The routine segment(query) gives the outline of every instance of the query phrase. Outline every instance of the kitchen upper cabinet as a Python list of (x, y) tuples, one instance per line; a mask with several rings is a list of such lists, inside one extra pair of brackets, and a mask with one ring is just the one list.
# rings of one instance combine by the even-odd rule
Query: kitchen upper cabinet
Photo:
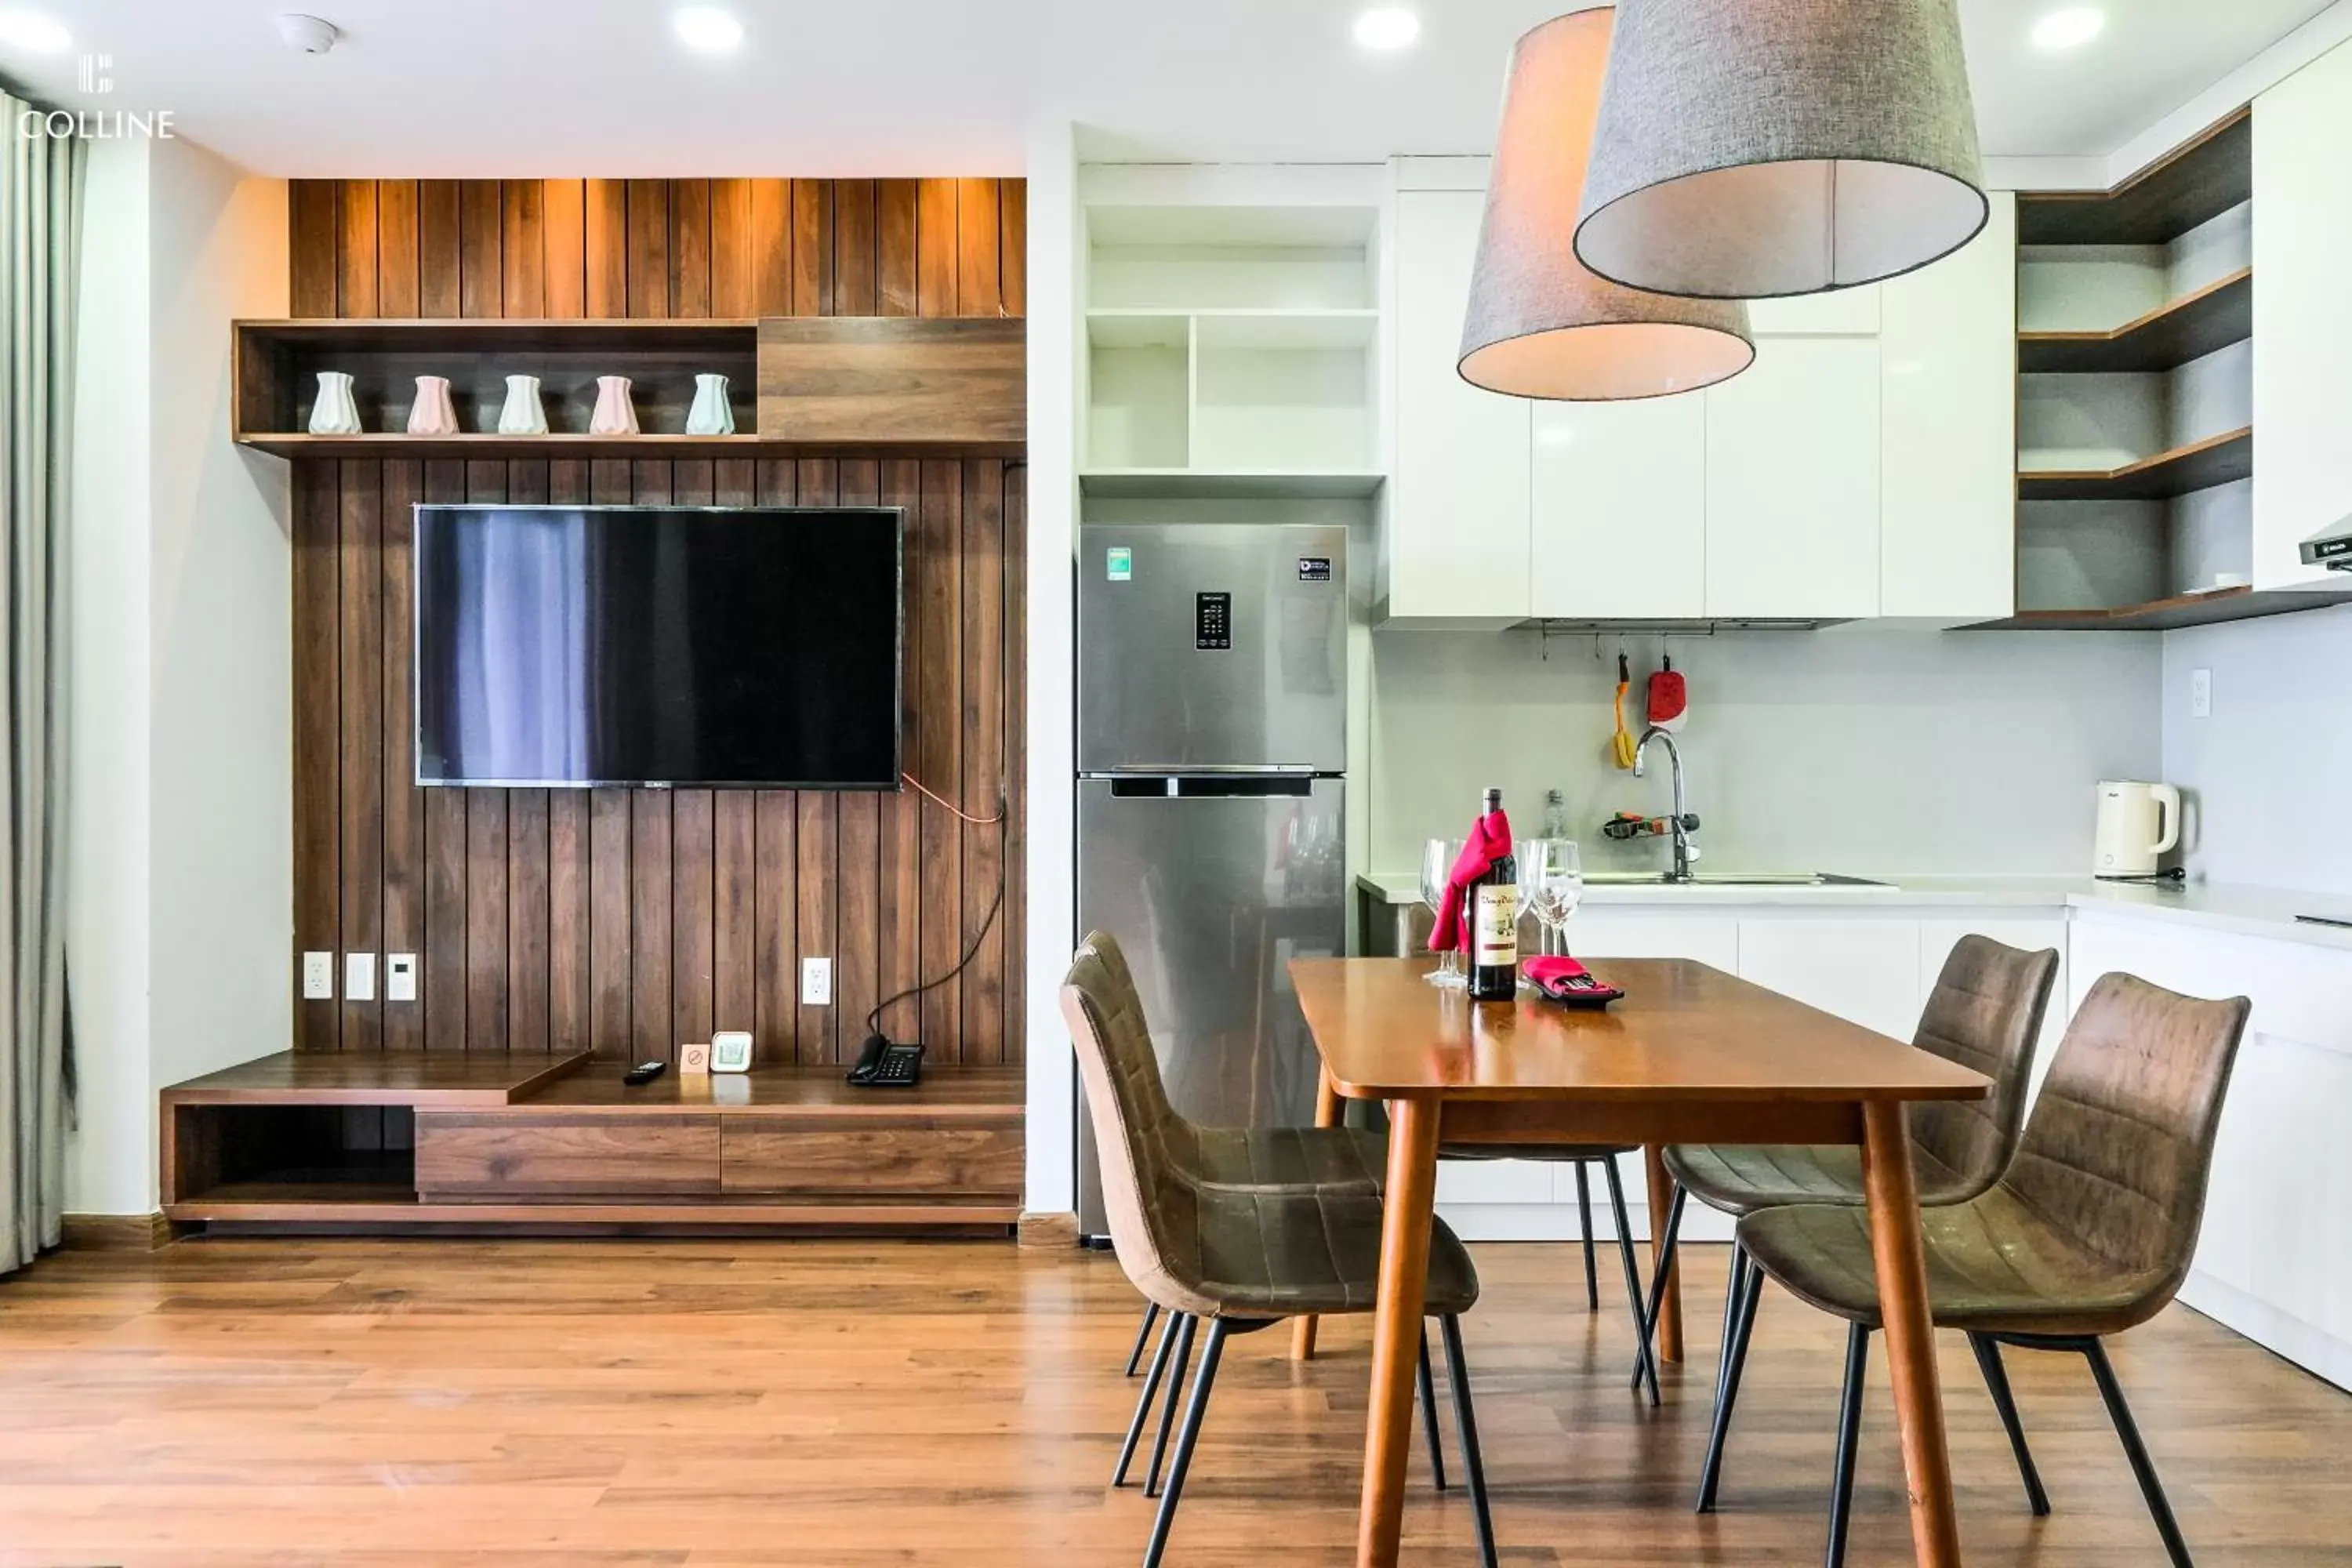
[(1687, 394), (1631, 402), (1536, 405), (1533, 416), (1533, 517), (1530, 578), (1533, 615), (1551, 618), (1698, 618), (1706, 616), (1706, 398)]
[(1758, 337), (1758, 360), (1748, 372), (1705, 393), (1705, 599), (1709, 617), (1847, 619), (1876, 616), (1880, 599), (1880, 350), (1876, 337)]
[(1400, 191), (1396, 209), (1394, 347), (1394, 441), (1386, 500), (1383, 587), (1390, 620), (1513, 622), (1528, 618), (1530, 405), (1477, 389), (1459, 378), (1455, 366), (1486, 196), (1475, 190)]
[(1881, 285), (1879, 342), (1882, 362), (1879, 615), (1959, 622), (2006, 617), (2014, 606), (2016, 486), (2016, 242), (2014, 194), (1995, 191), (1987, 226), (1967, 246), (1930, 266)]
[(2352, 512), (2352, 442), (2345, 436), (2352, 407), (2352, 287), (2347, 287), (2347, 260), (2352, 249), (2352, 45), (2340, 45), (2254, 100), (2252, 238), (2253, 265), (2252, 414), (2260, 459), (2252, 493), (2252, 574), (2257, 590), (2325, 582), (2330, 574), (2299, 562), (2299, 542)]

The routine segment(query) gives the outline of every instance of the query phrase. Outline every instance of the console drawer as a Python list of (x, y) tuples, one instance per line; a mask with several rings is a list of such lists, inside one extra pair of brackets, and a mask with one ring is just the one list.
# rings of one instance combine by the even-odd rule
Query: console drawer
[(720, 1141), (717, 1117), (709, 1115), (482, 1115), (419, 1113), (415, 1122), (415, 1173), (419, 1198), (496, 1198), (704, 1194), (720, 1191)]
[(853, 1116), (835, 1120), (732, 1117), (726, 1119), (720, 1139), (723, 1189), (728, 1194), (856, 1197), (877, 1195), (962, 1198), (998, 1196), (1018, 1201), (1024, 1180), (1024, 1136), (1020, 1123), (975, 1122), (971, 1118), (889, 1120)]

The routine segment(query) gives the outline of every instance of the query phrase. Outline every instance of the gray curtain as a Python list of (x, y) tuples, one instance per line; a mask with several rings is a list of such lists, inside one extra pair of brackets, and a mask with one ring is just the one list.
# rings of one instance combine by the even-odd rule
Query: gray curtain
[(5, 782), (0, 784), (0, 1273), (20, 1267), (59, 1239), (63, 1196), (67, 1034), (64, 973), (67, 539), (75, 289), (85, 151), (79, 139), (26, 135), (20, 121), (31, 105), (0, 93), (6, 121), (0, 169), (0, 692), (8, 705)]

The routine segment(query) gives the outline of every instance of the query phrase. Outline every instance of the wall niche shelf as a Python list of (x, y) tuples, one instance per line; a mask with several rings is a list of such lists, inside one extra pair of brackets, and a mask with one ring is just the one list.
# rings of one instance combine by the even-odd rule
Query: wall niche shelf
[(1385, 480), (1378, 458), (1377, 208), (1369, 206), (1108, 205), (1088, 206), (1085, 305), (1079, 325), (1087, 346), (1079, 489), (1087, 499), (1358, 499), (1374, 494)]
[(2341, 590), (2278, 590), (2263, 592), (2245, 586), (2233, 586), (2112, 608), (2024, 610), (2009, 618), (1962, 628), (1967, 630), (2165, 631), (2322, 607), (2352, 599), (2352, 585)]
[[(998, 413), (1023, 387), (1021, 321), (991, 319), (832, 318), (808, 322), (749, 320), (534, 319), (247, 320), (236, 322), (233, 430), (236, 444), (283, 458), (747, 458), (818, 448), (829, 454), (1018, 456), (1024, 444)], [(351, 373), (364, 433), (352, 437), (313, 437), (307, 430), (319, 371)], [(418, 375), (447, 377), (461, 434), (415, 437), (404, 431)], [(509, 374), (538, 375), (550, 432), (541, 437), (495, 434)], [(683, 435), (698, 374), (726, 374), (737, 432), (727, 437)], [(642, 435), (601, 437), (588, 433), (599, 375), (627, 375)], [(795, 436), (786, 416), (761, 420), (761, 386), (795, 393), (822, 429)], [(839, 421), (886, 401), (899, 413), (845, 440)], [(956, 423), (976, 408), (991, 414), (985, 426)]]
[(2252, 270), (2249, 266), (2149, 311), (2118, 328), (2105, 331), (2022, 331), (2019, 334), (2018, 368), (2021, 374), (2078, 373), (2153, 373), (2168, 371), (2251, 336), (2252, 328)]
[(2019, 473), (2020, 497), (2026, 500), (2163, 500), (2248, 478), (2252, 472), (2253, 434), (2251, 427), (2244, 427), (2176, 447), (2119, 468), (2102, 470), (2028, 470)]

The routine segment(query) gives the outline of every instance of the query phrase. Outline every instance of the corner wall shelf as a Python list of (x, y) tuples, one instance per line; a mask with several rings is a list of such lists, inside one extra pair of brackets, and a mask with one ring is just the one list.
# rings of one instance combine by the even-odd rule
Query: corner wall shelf
[(2241, 109), (2126, 183), (2108, 191), (2021, 193), (2018, 201), (2018, 237), (2020, 245), (2162, 245), (2252, 197), (2252, 110)]
[(1959, 628), (1965, 630), (2119, 631), (2124, 630), (2166, 631), (2321, 607), (2352, 599), (2352, 584), (2341, 589), (2257, 591), (2250, 587), (2238, 586), (2168, 597), (2142, 604), (2102, 609), (2041, 609), (2021, 611), (2009, 618)]
[(2250, 477), (2252, 471), (2252, 429), (2249, 426), (2163, 452), (2119, 468), (2102, 470), (2025, 470), (2019, 473), (2019, 496), (2023, 500), (2166, 500)]
[(2155, 373), (2167, 371), (2251, 336), (2252, 329), (2252, 269), (2249, 266), (2108, 331), (2022, 331), (2019, 333), (2018, 367), (2021, 374), (2076, 373)]

